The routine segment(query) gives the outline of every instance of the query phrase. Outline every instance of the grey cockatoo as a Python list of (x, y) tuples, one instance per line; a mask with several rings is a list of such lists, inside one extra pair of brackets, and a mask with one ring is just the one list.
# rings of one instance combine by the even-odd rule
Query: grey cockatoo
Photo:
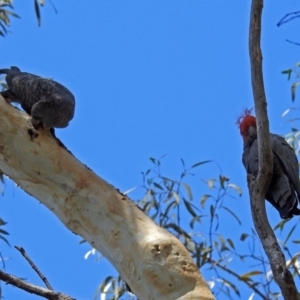
[[(299, 168), (297, 158), (294, 151), (284, 138), (276, 134), (270, 133), (270, 140), (273, 157), (273, 176), (265, 198), (279, 211), (281, 218), (286, 219), (293, 217), (293, 215), (300, 215), (300, 211), (297, 207), (300, 196)], [(257, 176), (259, 167), (257, 134), (256, 125), (256, 118), (252, 116), (250, 110), (246, 110), (243, 115), (237, 121), (244, 144), (244, 150), (242, 158), (242, 161), (248, 174), (252, 174), (253, 176)]]
[(21, 107), (32, 117), (32, 124), (35, 129), (43, 128), (47, 129), (56, 128), (65, 128), (74, 115), (75, 105), (75, 99), (72, 93), (65, 87), (59, 83), (53, 80), (40, 77), (29, 73), (23, 72), (22, 73), (18, 67), (12, 67), (9, 69), (0, 69), (0, 74), (6, 74), (6, 81), (9, 89), (1, 92), (1, 95), (10, 102), (15, 102), (21, 104)]

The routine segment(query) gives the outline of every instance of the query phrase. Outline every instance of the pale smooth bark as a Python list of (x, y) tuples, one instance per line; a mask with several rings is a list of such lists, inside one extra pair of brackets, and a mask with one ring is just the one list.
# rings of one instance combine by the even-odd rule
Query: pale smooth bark
[(158, 226), (147, 216), (128, 198), (98, 176), (57, 143), (48, 131), (39, 131), (39, 136), (32, 141), (28, 132), (30, 125), (30, 117), (9, 104), (0, 96), (0, 170), (14, 181), (25, 191), (40, 201), (47, 207), (73, 232), (85, 239), (111, 262), (139, 299), (171, 299), (199, 299), (203, 300), (214, 299), (206, 283), (203, 279), (197, 267), (186, 249), (177, 238)]

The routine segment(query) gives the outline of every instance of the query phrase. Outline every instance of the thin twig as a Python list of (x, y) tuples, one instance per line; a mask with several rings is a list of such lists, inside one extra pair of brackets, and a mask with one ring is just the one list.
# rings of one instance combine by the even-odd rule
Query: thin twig
[(287, 39), (285, 40), (290, 43), (295, 45), (300, 46), (300, 43), (294, 42)]
[(267, 297), (258, 290), (255, 285), (256, 283), (251, 284), (251, 283), (248, 282), (251, 280), (247, 280), (243, 279), (243, 277), (238, 274), (230, 269), (222, 265), (218, 262), (212, 259), (209, 259), (209, 261), (221, 269), (232, 275), (238, 279), (239, 280), (243, 282), (247, 285), (252, 289), (254, 290), (254, 292), (261, 296), (261, 298), (265, 300), (269, 300), (269, 298)]
[(15, 247), (29, 263), (34, 270), (42, 280), (45, 284), (46, 286), (49, 290), (53, 290), (52, 286), (51, 286), (46, 277), (42, 274), (34, 263), (29, 257), (25, 251), (23, 247), (15, 246)]
[(296, 18), (300, 17), (300, 11), (296, 11), (296, 12), (289, 13), (284, 16), (277, 24), (277, 26), (280, 26)]
[(19, 288), (24, 290), (30, 293), (43, 297), (47, 299), (56, 300), (75, 300), (75, 299), (67, 295), (47, 289), (28, 283), (23, 280), (19, 278), (4, 272), (0, 270), (0, 280)]

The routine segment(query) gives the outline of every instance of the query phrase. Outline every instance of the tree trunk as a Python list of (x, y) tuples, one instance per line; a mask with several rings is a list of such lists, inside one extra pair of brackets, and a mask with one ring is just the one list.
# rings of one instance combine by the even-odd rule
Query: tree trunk
[(255, 228), (258, 234), (263, 247), (269, 260), (273, 274), (275, 280), (281, 290), (284, 299), (289, 300), (294, 300), (298, 299), (298, 292), (293, 277), (286, 264), (285, 258), (267, 218), (265, 206), (265, 196), (270, 183), (273, 172), (273, 158), (270, 143), (269, 123), (267, 113), (267, 102), (264, 87), (262, 61), (262, 55), (260, 46), (261, 34), (261, 20), (263, 5), (263, 0), (252, 0), (250, 17), (249, 48), (251, 71), (252, 87), (254, 99), (257, 122), (259, 162), (259, 170), (257, 179), (248, 174), (248, 183), (252, 215)]
[(40, 201), (46, 206), (73, 232), (85, 239), (111, 262), (139, 299), (182, 299), (199, 299), (206, 300), (214, 298), (187, 250), (176, 237), (158, 226), (147, 216), (128, 198), (98, 176), (59, 144), (48, 131), (40, 130), (37, 136), (33, 141), (28, 132), (30, 125), (30, 117), (12, 106), (0, 96), (0, 167), (1, 171), (19, 185), (25, 191)]

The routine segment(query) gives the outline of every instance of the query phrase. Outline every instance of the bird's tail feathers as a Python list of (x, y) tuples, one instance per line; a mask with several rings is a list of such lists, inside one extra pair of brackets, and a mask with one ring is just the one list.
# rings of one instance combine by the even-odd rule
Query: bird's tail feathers
[(0, 74), (8, 74), (12, 72), (17, 72), (17, 73), (21, 72), (19, 68), (15, 66), (11, 66), (11, 67), (10, 69), (4, 68), (6, 69), (0, 69)]
[(11, 71), (11, 69), (0, 69), (0, 74), (9, 74)]
[(300, 215), (300, 209), (296, 207), (292, 210), (292, 213), (295, 215)]

